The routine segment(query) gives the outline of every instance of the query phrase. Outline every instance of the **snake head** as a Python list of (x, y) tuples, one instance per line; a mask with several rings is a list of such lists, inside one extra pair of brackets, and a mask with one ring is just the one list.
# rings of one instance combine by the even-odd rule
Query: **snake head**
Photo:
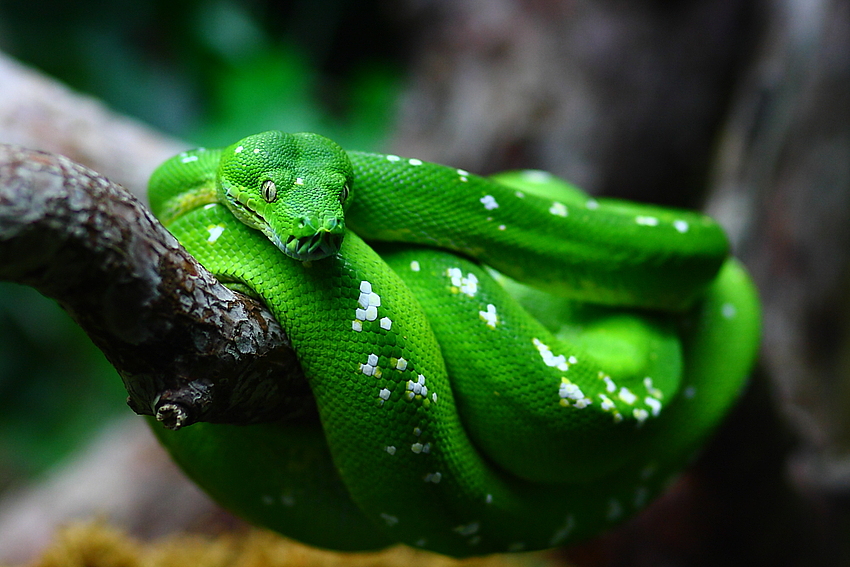
[(345, 231), (344, 212), (348, 202), (352, 176), (352, 166), (345, 151), (334, 142), (317, 134), (307, 133), (292, 134), (276, 131), (269, 131), (245, 138), (223, 150), (217, 174), (217, 189), (219, 198), (241, 222), (260, 231), (285, 254), (298, 260), (317, 260), (338, 253)]

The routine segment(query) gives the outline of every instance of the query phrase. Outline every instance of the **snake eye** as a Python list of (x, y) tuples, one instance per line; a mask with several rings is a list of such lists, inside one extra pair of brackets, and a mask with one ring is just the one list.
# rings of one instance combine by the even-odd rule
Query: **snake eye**
[(345, 184), (342, 189), (340, 196), (340, 202), (343, 203), (347, 200), (350, 190), (348, 184)]
[(270, 203), (274, 202), (277, 196), (276, 185), (272, 180), (267, 180), (263, 182), (261, 189), (263, 198), (266, 202)]

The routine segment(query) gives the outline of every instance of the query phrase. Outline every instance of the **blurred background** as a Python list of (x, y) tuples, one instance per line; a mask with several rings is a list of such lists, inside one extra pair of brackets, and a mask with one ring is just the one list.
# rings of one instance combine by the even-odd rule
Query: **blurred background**
[(331, 0), (284, 2), (232, 0), (167, 2), (163, 0), (100, 2), (93, 0), (70, 3), (57, 0), (23, 4), (11, 1), (0, 2), (0, 45), (7, 54), (26, 62), (78, 90), (92, 94), (116, 110), (138, 118), (167, 133), (195, 144), (224, 145), (243, 135), (272, 127), (289, 131), (326, 130), (342, 143), (375, 147), (389, 129), (387, 110), (392, 107), (400, 89), (407, 54), (401, 42), (405, 32), (391, 16), (392, 7), (376, 1)]
[[(601, 0), (433, 0), (153, 1), (82, 2), (0, 0), (0, 52), (148, 127), (163, 148), (223, 145), (260, 130), (317, 131), (350, 148), (411, 155), (485, 174), (515, 167), (547, 169), (594, 193), (707, 210), (725, 224), (736, 252), (752, 271), (765, 303), (765, 327), (761, 362), (739, 407), (675, 490), (634, 523), (558, 558), (581, 565), (700, 565), (705, 564), (850, 565), (850, 304), (847, 297), (850, 218), (850, 3), (840, 0)], [(90, 343), (55, 305), (28, 289), (0, 283), (0, 559), (2, 563), (3, 513), (63, 467), (128, 415), (120, 380)], [(145, 183), (82, 143), (87, 130), (64, 136), (45, 127), (27, 130), (21, 110), (33, 96), (14, 98), (10, 68), (0, 66), (0, 140), (65, 153), (143, 194)], [(140, 165), (148, 175), (160, 157)]]
[[(98, 98), (118, 112), (132, 116), (192, 146), (224, 146), (248, 134), (265, 130), (320, 131), (348, 147), (378, 149), (390, 133), (392, 113), (404, 75), (404, 54), (397, 48), (402, 30), (394, 28), (376, 2), (200, 2), (132, 1), (71, 3), (60, 0), (30, 3), (0, 1), (0, 51), (35, 67), (72, 88)], [(28, 288), (0, 282), (0, 490), (43, 471), (93, 433), (91, 415), (119, 416), (127, 411), (123, 389), (115, 373), (86, 338), (56, 306)]]

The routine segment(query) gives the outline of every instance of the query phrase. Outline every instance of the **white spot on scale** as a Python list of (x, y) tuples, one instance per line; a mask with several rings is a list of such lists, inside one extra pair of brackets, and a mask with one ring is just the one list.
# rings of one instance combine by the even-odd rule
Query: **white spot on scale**
[(260, 149), (256, 148), (252, 150), (254, 154), (258, 154), (260, 153)]
[(600, 406), (602, 410), (611, 413), (613, 418), (614, 423), (619, 423), (623, 421), (623, 417), (621, 413), (617, 410), (616, 406), (612, 400), (604, 394), (600, 393), (598, 395), (601, 401), (602, 402)]
[(622, 387), (619, 392), (618, 397), (624, 402), (629, 405), (634, 404), (637, 399), (637, 396), (631, 392), (628, 388)]
[(569, 368), (566, 357), (562, 355), (555, 356), (549, 347), (537, 338), (533, 338), (532, 342), (541, 356), (545, 365), (550, 367), (554, 367), (563, 372), (567, 371)]
[(209, 235), (207, 239), (209, 244), (215, 243), (225, 230), (225, 227), (221, 225), (217, 225), (215, 226), (211, 226), (207, 228)]
[(562, 203), (556, 201), (552, 203), (552, 204), (548, 210), (550, 214), (557, 216), (564, 217), (568, 217), (568, 211), (566, 206)]
[(737, 309), (733, 304), (729, 303), (724, 303), (721, 308), (721, 312), (722, 316), (726, 319), (731, 319), (735, 317), (737, 313)]
[(415, 260), (411, 261), (410, 266), (411, 271), (418, 272), (419, 272), (421, 268), (419, 262)]
[(377, 307), (371, 306), (365, 309), (359, 309), (359, 308), (355, 310), (355, 316), (358, 320), (365, 321), (373, 321), (377, 319)]
[(407, 368), (408, 362), (403, 358), (399, 358), (395, 364), (395, 368), (398, 370), (403, 371)]
[(400, 161), (401, 158), (399, 156), (395, 155), (388, 155), (387, 154), (386, 159), (391, 162), (396, 162)]
[(414, 166), (421, 166), (423, 163), (420, 159), (412, 158), (408, 160), (409, 165)]
[(506, 225), (502, 224), (502, 225), (497, 226), (498, 230), (502, 231), (506, 230)]
[(650, 377), (644, 377), (643, 383), (646, 389), (648, 394), (659, 400), (663, 398), (664, 396), (662, 391), (653, 385), (653, 379)]
[(364, 375), (369, 376), (375, 376), (377, 372), (377, 366), (379, 359), (378, 355), (373, 353), (368, 355), (366, 363), (359, 363), (359, 369)]
[(356, 319), (352, 321), (352, 330), (356, 331), (357, 332), (362, 332), (362, 320), (361, 320)]
[(303, 186), (304, 185), (304, 181), (303, 178), (298, 177), (294, 182), (295, 185)]
[(586, 208), (592, 210), (597, 210), (599, 206), (599, 202), (594, 199), (588, 199), (585, 204)]
[(428, 390), (427, 386), (425, 384), (426, 380), (423, 374), (419, 374), (416, 381), (408, 380), (407, 386), (407, 390), (414, 396), (427, 396)]
[(645, 409), (641, 408), (635, 408), (633, 411), (633, 416), (637, 421), (638, 426), (642, 425), (649, 416), (649, 413)]
[(205, 205), (204, 204), (203, 210), (207, 210), (211, 208), (213, 208), (217, 206), (217, 203), (209, 203)]
[[(574, 406), (578, 409), (582, 409), (592, 404), (592, 400), (586, 397), (580, 388), (565, 377), (562, 377), (559, 389), (560, 405), (564, 407)], [(571, 399), (574, 404), (569, 404)]]
[(392, 325), (392, 320), (387, 317), (383, 317), (380, 321), (380, 327), (384, 329), (385, 330), (390, 330)]
[(492, 304), (488, 304), (485, 311), (479, 311), (479, 316), (481, 320), (485, 322), (486, 326), (494, 330), (499, 322), (495, 306)]
[(391, 394), (390, 390), (386, 388), (382, 388), (379, 392), (379, 397), (384, 401), (388, 400)]
[(424, 448), (423, 444), (417, 442), (412, 444), (411, 447), (412, 452), (419, 454), (423, 452), (423, 448)]
[(396, 447), (394, 446), (387, 446), (386, 445), (385, 450), (389, 455), (394, 455), (396, 452)]
[(659, 222), (658, 218), (650, 216), (636, 216), (635, 221), (638, 225), (647, 226), (658, 226)]
[(435, 484), (439, 483), (442, 477), (441, 473), (440, 472), (436, 472), (434, 473), (427, 473), (424, 478), (425, 483), (426, 482), (430, 482)]
[(486, 210), (492, 210), (498, 208), (499, 206), (495, 199), (492, 195), (486, 195), (479, 200), (484, 206)]
[(378, 314), (377, 308), (381, 305), (381, 300), (380, 296), (372, 291), (371, 283), (367, 281), (362, 281), (360, 285), (360, 293), (358, 299), (358, 304), (360, 307), (355, 309), (355, 319), (362, 321), (376, 321)]
[(380, 296), (373, 292), (369, 293), (361, 293), (358, 299), (358, 303), (364, 308), (374, 307), (376, 308), (380, 306), (381, 304)]
[(655, 398), (651, 397), (645, 397), (644, 402), (648, 407), (649, 405), (653, 417), (657, 417), (660, 413), (662, 406), (661, 402)]
[(610, 376), (599, 370), (598, 377), (605, 382), (607, 393), (614, 393), (616, 390), (616, 385)]
[(448, 268), (446, 271), (446, 275), (450, 278), (452, 286), (450, 290), (454, 293), (463, 293), (469, 297), (474, 297), (477, 292), (477, 288), (478, 280), (474, 273), (470, 273), (464, 278), (462, 271), (458, 268)]
[(673, 223), (674, 228), (680, 233), (684, 234), (689, 230), (689, 226), (688, 222), (680, 219), (676, 219)]
[(494, 501), (493, 500), (492, 494), (490, 494), (488, 493), (485, 498), (485, 502), (486, 504), (490, 504)]
[(241, 145), (237, 147), (236, 147), (234, 151), (235, 154), (241, 153), (244, 149), (245, 148)]
[(196, 155), (191, 155), (193, 156), (188, 156), (184, 157), (181, 159), (181, 163), (189, 163), (193, 162), (198, 161), (199, 157)]

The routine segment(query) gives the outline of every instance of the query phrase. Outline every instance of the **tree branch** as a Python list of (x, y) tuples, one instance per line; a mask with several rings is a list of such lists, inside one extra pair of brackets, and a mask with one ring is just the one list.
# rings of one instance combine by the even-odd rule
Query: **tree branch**
[(29, 285), (58, 302), (84, 330), (117, 369), (129, 393), (128, 404), (137, 414), (154, 415), (168, 427), (177, 428), (199, 421), (226, 423), (249, 423), (311, 414), (312, 402), (300, 368), (279, 325), (263, 306), (226, 288), (190, 256), (137, 199), (121, 187), (66, 157), (0, 144), (0, 279)]

